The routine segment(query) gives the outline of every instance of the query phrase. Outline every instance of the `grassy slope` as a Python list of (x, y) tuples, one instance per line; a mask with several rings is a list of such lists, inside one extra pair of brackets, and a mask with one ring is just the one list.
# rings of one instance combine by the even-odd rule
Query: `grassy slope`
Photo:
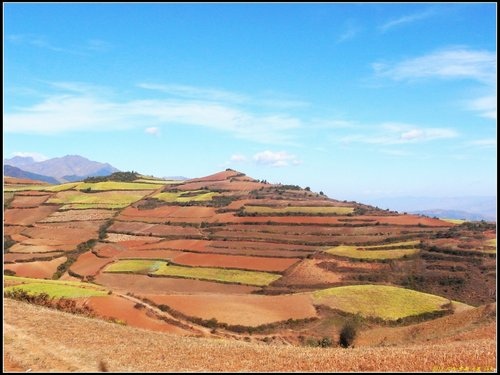
[[(448, 299), (434, 295), (397, 287), (382, 285), (355, 285), (333, 288), (329, 288), (311, 293), (315, 304), (324, 304), (330, 307), (351, 313), (358, 313), (363, 316), (368, 317), (368, 316), (381, 318), (385, 320), (396, 320), (400, 318), (417, 315), (430, 312), (442, 310), (442, 306), (450, 302)], [(452, 302), (458, 307), (466, 309), (467, 305), (457, 302)]]
[(233, 341), (173, 336), (86, 318), (6, 299), (4, 303), (4, 358), (8, 361), (3, 370), (17, 369), (24, 372), (29, 369), (33, 372), (97, 372), (103, 364), (109, 372), (294, 372), (399, 371), (410, 372), (450, 371), (466, 368), (491, 372), (496, 366), (496, 340), (490, 339), (405, 346), (401, 347), (340, 349), (305, 348), (275, 345), (266, 345)]
[(265, 272), (251, 271), (205, 267), (187, 267), (171, 265), (164, 261), (148, 260), (121, 260), (110, 265), (105, 270), (105, 272), (128, 273), (148, 273), (159, 276), (169, 276), (217, 281), (231, 283), (237, 283), (260, 286), (267, 285), (280, 278), (280, 275)]
[(74, 282), (55, 280), (45, 280), (11, 276), (4, 276), (4, 283), (11, 286), (5, 286), (4, 291), (11, 291), (17, 289), (22, 289), (31, 294), (38, 294), (45, 293), (52, 297), (59, 298), (63, 297), (68, 298), (76, 298), (92, 296), (99, 296), (106, 295), (107, 291), (101, 287), (91, 284), (85, 284), (78, 282)]
[(415, 254), (420, 250), (416, 249), (401, 249), (379, 250), (371, 250), (367, 248), (360, 248), (356, 246), (341, 245), (327, 250), (326, 252), (330, 254), (350, 258), (357, 259), (376, 260), (393, 259), (397, 259)]

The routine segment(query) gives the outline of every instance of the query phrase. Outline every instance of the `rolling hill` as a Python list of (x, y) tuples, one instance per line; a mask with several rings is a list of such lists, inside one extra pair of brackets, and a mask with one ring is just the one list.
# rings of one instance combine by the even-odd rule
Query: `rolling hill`
[[(359, 345), (378, 346), (385, 341), (372, 339), (389, 327), (419, 331), (422, 324), (456, 316), (459, 320), (477, 307), (496, 302), (496, 227), (494, 223), (476, 222), (457, 224), (418, 215), (400, 214), (361, 203), (335, 200), (295, 185), (271, 184), (254, 179), (238, 171), (228, 169), (205, 177), (183, 180), (163, 179), (127, 174), (127, 181), (100, 180), (52, 185), (31, 184), (13, 179), (5, 181), (4, 196), (4, 292), (10, 298), (26, 301), (37, 300), (31, 296), (46, 292), (49, 298), (65, 298), (89, 309), (95, 317), (135, 327), (182, 336), (199, 336), (234, 341), (248, 341), (264, 345), (337, 346), (342, 330), (348, 323), (356, 325)], [(477, 321), (491, 331), (491, 314), (476, 314)], [(444, 329), (435, 340), (452, 336), (457, 332)], [(345, 367), (325, 366), (315, 370), (341, 370)], [(54, 302), (43, 302), (54, 308), (67, 306)], [(199, 364), (201, 370), (213, 367)]]

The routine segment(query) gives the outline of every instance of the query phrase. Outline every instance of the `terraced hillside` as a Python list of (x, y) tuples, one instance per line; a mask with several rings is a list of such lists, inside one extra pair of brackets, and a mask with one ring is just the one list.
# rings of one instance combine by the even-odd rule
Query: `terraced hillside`
[[(354, 202), (338, 201), (293, 185), (269, 184), (230, 169), (206, 177), (181, 181), (169, 181), (139, 176), (127, 181), (101, 180), (52, 185), (9, 178), (4, 181), (4, 275), (4, 291), (15, 297), (23, 294), (12, 290), (25, 290), (29, 293), (47, 293), (50, 297), (74, 299), (79, 305), (90, 306), (97, 316), (134, 326), (183, 335), (199, 335), (240, 339), (251, 336), (266, 343), (285, 342), (297, 345), (331, 345), (336, 343), (343, 325), (348, 321), (356, 321), (358, 328), (365, 333), (389, 325), (404, 325), (457, 313), (496, 301), (496, 226), (485, 222), (456, 224), (429, 217), (401, 214)], [(75, 286), (92, 291), (91, 295), (78, 294)], [(39, 283), (35, 279), (53, 279)]]

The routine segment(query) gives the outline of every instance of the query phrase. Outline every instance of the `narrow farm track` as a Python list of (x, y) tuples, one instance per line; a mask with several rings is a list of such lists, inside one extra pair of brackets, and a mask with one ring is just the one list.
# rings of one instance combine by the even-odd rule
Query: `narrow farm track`
[(60, 372), (65, 371), (94, 372), (103, 367), (112, 372), (246, 372), (275, 371), (279, 372), (316, 371), (330, 372), (341, 371), (403, 371), (407, 372), (424, 371), (457, 371), (464, 368), (482, 371), (494, 371), (496, 367), (496, 340), (485, 339), (460, 342), (450, 342), (438, 345), (411, 345), (394, 348), (323, 349), (268, 345), (216, 339), (181, 337), (138, 329), (86, 318), (6, 299), (4, 303), (4, 341), (8, 343), (4, 348), (4, 358), (8, 358), (3, 371), (13, 371), (12, 366), (23, 371), (45, 371)]

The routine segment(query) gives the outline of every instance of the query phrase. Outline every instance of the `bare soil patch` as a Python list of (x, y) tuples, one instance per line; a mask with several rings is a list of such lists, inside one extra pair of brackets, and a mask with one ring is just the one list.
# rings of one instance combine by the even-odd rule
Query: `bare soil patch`
[(66, 257), (60, 257), (55, 259), (46, 261), (26, 262), (10, 264), (4, 264), (4, 269), (8, 269), (16, 272), (16, 276), (28, 277), (37, 278), (48, 278), (50, 279), (57, 269), (58, 266), (66, 261)]
[(22, 208), (24, 209), (17, 208), (7, 209), (4, 214), (4, 223), (12, 225), (30, 225), (35, 223), (45, 218), (57, 210), (59, 206), (53, 205), (45, 205), (34, 208)]

